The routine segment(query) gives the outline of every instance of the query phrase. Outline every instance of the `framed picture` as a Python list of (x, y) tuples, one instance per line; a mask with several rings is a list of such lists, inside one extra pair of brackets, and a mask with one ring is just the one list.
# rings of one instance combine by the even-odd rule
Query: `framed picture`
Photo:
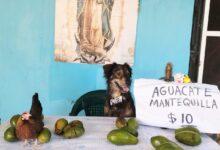
[(59, 61), (77, 63), (102, 64), (106, 64), (114, 62), (121, 63), (127, 63), (132, 65), (134, 61), (135, 42), (136, 36), (136, 29), (138, 13), (138, 4), (139, 0), (71, 0), (56, 0), (55, 33), (55, 60)]

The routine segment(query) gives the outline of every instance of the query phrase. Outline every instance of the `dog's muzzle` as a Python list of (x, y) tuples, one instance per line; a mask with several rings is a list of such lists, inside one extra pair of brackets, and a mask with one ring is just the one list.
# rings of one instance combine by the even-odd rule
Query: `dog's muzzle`
[(118, 88), (119, 88), (122, 93), (126, 93), (129, 92), (129, 88), (126, 86), (120, 86), (118, 82), (115, 81), (114, 83), (115, 83)]

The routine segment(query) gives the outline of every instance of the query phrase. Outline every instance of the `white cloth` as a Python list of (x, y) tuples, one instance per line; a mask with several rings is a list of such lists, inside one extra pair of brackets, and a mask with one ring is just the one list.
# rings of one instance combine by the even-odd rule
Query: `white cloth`
[[(136, 145), (122, 146), (118, 146), (114, 145), (107, 141), (107, 135), (111, 130), (115, 129), (115, 118), (111, 117), (68, 117), (70, 116), (63, 117), (70, 121), (78, 119), (82, 121), (84, 125), (85, 129), (85, 134), (79, 138), (71, 139), (63, 139), (63, 137), (53, 134), (54, 130), (54, 125), (57, 119), (63, 116), (52, 116), (50, 117), (46, 117), (44, 122), (46, 127), (50, 129), (52, 133), (52, 137), (50, 142), (46, 144), (39, 145), (36, 149), (45, 150), (99, 150), (119, 150), (117, 149), (124, 150), (153, 150), (153, 147), (151, 146), (150, 139), (152, 136), (161, 135), (165, 136), (171, 140), (176, 142), (186, 150), (208, 150), (206, 149), (213, 150), (219, 150), (220, 146), (210, 138), (204, 134), (202, 137), (202, 141), (201, 145), (195, 147), (185, 146), (179, 143), (175, 139), (174, 134), (174, 130), (163, 129), (154, 127), (146, 126), (140, 126), (138, 130), (139, 136), (138, 135), (139, 143)], [(0, 150), (8, 150), (12, 149), (17, 150), (21, 150), (25, 149), (23, 146), (23, 142), (17, 142), (11, 143), (4, 141), (3, 135), (5, 130), (9, 127), (9, 123), (5, 123), (0, 126)], [(31, 149), (33, 148), (28, 148)]]

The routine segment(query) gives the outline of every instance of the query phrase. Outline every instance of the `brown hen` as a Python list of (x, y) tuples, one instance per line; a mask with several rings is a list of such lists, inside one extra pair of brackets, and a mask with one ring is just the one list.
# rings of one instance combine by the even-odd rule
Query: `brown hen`
[(26, 112), (24, 112), (18, 120), (17, 122), (16, 129), (16, 134), (18, 138), (18, 139), (23, 140), (36, 139), (39, 133), (43, 128), (44, 124), (43, 122), (42, 107), (40, 102), (38, 98), (38, 94), (36, 92), (34, 96), (33, 94), (32, 103), (32, 105), (30, 111), (30, 113)]

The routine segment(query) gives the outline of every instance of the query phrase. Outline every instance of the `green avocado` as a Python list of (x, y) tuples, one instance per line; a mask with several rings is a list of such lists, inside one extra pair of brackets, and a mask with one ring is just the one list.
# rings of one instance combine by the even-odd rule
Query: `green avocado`
[(175, 143), (171, 142), (167, 143), (165, 143), (157, 147), (156, 150), (184, 150), (182, 148)]
[(55, 133), (58, 135), (62, 134), (65, 127), (67, 126), (68, 122), (65, 118), (60, 118), (62, 119), (58, 119), (55, 124)]
[(132, 118), (128, 119), (127, 123), (129, 128), (137, 129), (138, 127), (138, 123), (135, 118)]
[(112, 130), (112, 131), (108, 133), (107, 138), (110, 142), (116, 145), (133, 145), (138, 143), (138, 141), (137, 137), (134, 136), (125, 130), (121, 129), (115, 129), (117, 130)]
[(159, 136), (155, 136), (151, 138), (151, 144), (154, 145), (152, 146), (156, 148), (161, 145), (165, 143), (168, 143), (169, 141), (166, 137), (158, 135)]
[(77, 137), (75, 130), (73, 127), (68, 126), (68, 128), (67, 126), (64, 130), (64, 133), (63, 134), (64, 138), (68, 138), (69, 139)]
[(4, 139), (9, 142), (14, 142), (18, 140), (18, 138), (16, 136), (15, 127), (9, 127), (4, 133)]
[[(75, 121), (71, 121), (68, 125), (67, 124), (63, 130), (63, 132), (65, 132), (70, 129), (71, 128), (73, 128), (78, 127), (83, 128), (84, 131), (84, 127), (82, 122), (78, 120), (73, 120)], [(68, 132), (69, 132), (70, 131), (68, 131)]]
[(197, 128), (190, 126), (185, 126), (187, 127), (180, 128), (175, 130), (175, 134), (176, 134), (183, 131), (192, 131), (197, 133), (200, 134), (200, 132)]
[(82, 122), (78, 120), (73, 120), (75, 121), (71, 121), (69, 124), (72, 126), (70, 127), (78, 126), (83, 128), (83, 123)]
[(12, 116), (10, 120), (10, 123), (12, 127), (16, 127), (17, 122), (18, 118), (22, 115), (17, 114), (17, 115)]
[(126, 126), (122, 128), (121, 129), (126, 131), (133, 135), (133, 136), (138, 137), (138, 133), (136, 129), (128, 127), (129, 126)]
[(65, 126), (63, 130), (63, 133), (67, 131), (67, 130), (71, 128), (71, 125), (69, 124)]
[(77, 137), (78, 137), (84, 134), (85, 130), (84, 127), (78, 126), (77, 125), (74, 129)]
[(201, 136), (199, 130), (195, 128), (191, 127), (186, 127), (182, 128), (175, 130), (175, 136), (176, 140), (180, 142), (181, 143), (192, 146), (195, 146), (200, 144), (202, 140), (201, 141)]
[(78, 126), (73, 127), (69, 126), (64, 129), (64, 133), (63, 134), (64, 138), (68, 138), (69, 139), (78, 137), (83, 135), (85, 131), (84, 127)]
[(172, 141), (171, 141), (165, 137), (163, 136), (157, 135), (159, 136), (155, 136), (151, 138), (151, 143), (156, 150), (183, 150), (181, 147)]
[(42, 144), (45, 143), (49, 142), (51, 138), (51, 133), (49, 129), (48, 128), (44, 128), (40, 133), (37, 138), (38, 141), (40, 141), (38, 142)]

